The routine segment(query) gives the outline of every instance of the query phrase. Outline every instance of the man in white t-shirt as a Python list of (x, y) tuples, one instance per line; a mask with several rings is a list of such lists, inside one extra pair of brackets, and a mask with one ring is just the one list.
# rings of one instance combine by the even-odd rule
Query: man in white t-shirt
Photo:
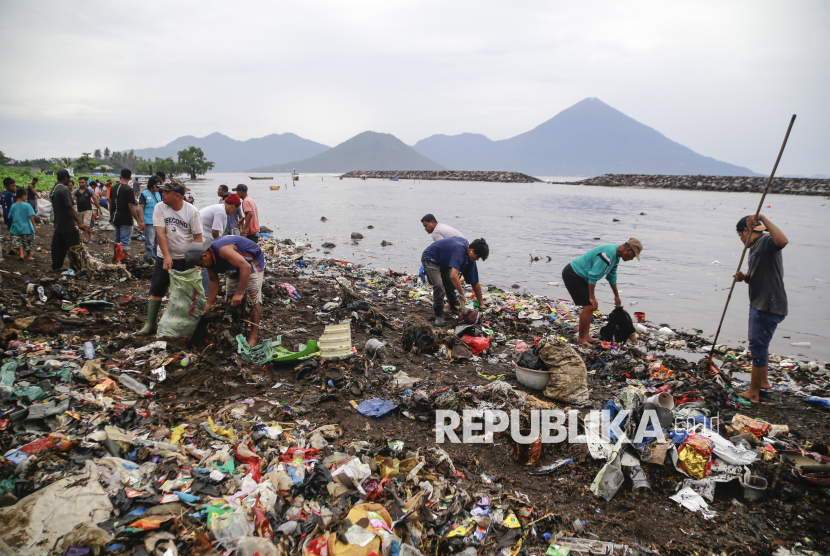
[(137, 333), (144, 335), (156, 334), (157, 326), (157, 319), (162, 300), (169, 287), (170, 281), (169, 271), (173, 269), (181, 272), (195, 266), (185, 261), (185, 252), (190, 243), (202, 243), (203, 229), (200, 213), (192, 204), (184, 202), (185, 187), (178, 183), (168, 183), (161, 190), (163, 203), (155, 205), (153, 216), (153, 225), (157, 233), (158, 247), (150, 292), (146, 325)]
[[(203, 238), (215, 240), (223, 236), (227, 225), (227, 217), (234, 213), (240, 208), (242, 201), (237, 194), (229, 194), (224, 198), (223, 202), (200, 209), (200, 215), (202, 220), (203, 232)], [(203, 268), (201, 274), (203, 284), (206, 294), (209, 286), (209, 275), (207, 269)]]
[(433, 242), (451, 237), (464, 237), (459, 231), (446, 224), (439, 224), (431, 213), (424, 216), (421, 220), (423, 226), (427, 233), (431, 235)]

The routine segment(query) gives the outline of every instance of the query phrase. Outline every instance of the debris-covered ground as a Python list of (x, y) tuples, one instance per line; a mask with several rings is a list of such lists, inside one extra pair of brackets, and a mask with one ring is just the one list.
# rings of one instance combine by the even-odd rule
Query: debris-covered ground
[[(0, 553), (19, 554), (224, 554), (307, 554), (321, 556), (472, 554), (682, 553), (752, 554), (827, 553), (830, 549), (827, 370), (822, 364), (772, 357), (770, 392), (750, 406), (730, 393), (742, 390), (750, 362), (743, 349), (717, 348), (720, 376), (710, 375), (707, 339), (671, 330), (665, 323), (642, 323), (637, 343), (580, 348), (575, 343), (576, 316), (572, 304), (487, 288), (488, 307), (473, 324), (450, 319), (441, 331), (430, 326), (431, 293), (416, 277), (312, 257), (313, 248), (264, 239), (268, 267), (260, 338), (273, 340), (273, 362), (256, 366), (239, 354), (235, 337), (244, 331), (247, 317), (221, 304), (208, 313), (193, 338), (160, 339), (137, 336), (147, 309), (148, 268), (129, 260), (125, 269), (99, 266), (70, 276), (50, 272), (48, 226), (42, 226), (34, 261), (19, 262), (6, 253), (2, 268), (0, 348), (4, 350), (0, 390), (0, 506)], [(497, 432), (489, 443), (435, 443), (438, 410), (518, 410), (525, 427), (534, 409), (576, 410), (576, 433), (589, 443), (544, 444), (537, 462), (515, 462), (511, 431)], [(630, 409), (629, 426), (641, 421), (647, 397), (663, 392), (674, 406), (664, 442), (629, 446), (600, 441), (584, 421), (590, 409)], [(560, 386), (568, 395), (554, 399), (517, 382), (515, 360), (526, 366), (553, 361), (553, 350), (586, 365), (581, 378)], [(314, 347), (327, 326), (350, 322), (351, 356), (341, 360), (322, 359)], [(86, 246), (96, 259), (110, 263), (112, 245), (107, 240)], [(84, 357), (84, 342), (91, 342), (95, 359)], [(594, 337), (606, 319), (596, 315)], [(577, 400), (587, 376), (586, 400)], [(747, 500), (747, 491), (761, 494), (761, 500)], [(601, 470), (606, 480), (591, 487)], [(561, 360), (549, 368), (556, 377)]]

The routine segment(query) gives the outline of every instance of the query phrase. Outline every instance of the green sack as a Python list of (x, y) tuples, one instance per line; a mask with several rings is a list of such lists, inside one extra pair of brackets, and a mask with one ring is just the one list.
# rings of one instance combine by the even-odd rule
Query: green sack
[(168, 295), (169, 299), (165, 310), (159, 323), (157, 337), (181, 338), (193, 333), (204, 311), (206, 300), (200, 272), (194, 268), (184, 271), (170, 270), (170, 287)]

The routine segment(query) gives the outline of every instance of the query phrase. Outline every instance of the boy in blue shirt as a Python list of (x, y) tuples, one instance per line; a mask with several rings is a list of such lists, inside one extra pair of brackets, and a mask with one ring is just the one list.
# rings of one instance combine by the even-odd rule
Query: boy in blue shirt
[[(4, 190), (0, 194), (0, 204), (2, 207), (2, 214), (4, 222), (8, 229), (11, 227), (11, 222), (8, 216), (10, 208), (16, 201), (16, 183), (14, 179), (10, 177), (5, 177), (3, 181)], [(11, 255), (15, 254), (15, 250), (11, 249), (9, 253)]]
[(34, 235), (36, 231), (34, 220), (35, 212), (31, 205), (27, 202), (27, 193), (25, 189), (19, 189), (16, 193), (16, 202), (10, 209), (8, 215), (10, 222), (11, 220), (10, 232), (12, 236), (12, 244), (13, 250), (19, 251), (20, 261), (24, 260), (23, 252), (26, 251), (26, 259), (33, 260), (31, 253), (34, 243)]
[(636, 257), (640, 260), (640, 253), (643, 247), (641, 242), (636, 238), (632, 238), (622, 245), (608, 244), (596, 247), (574, 260), (563, 269), (562, 274), (563, 281), (575, 305), (583, 306), (580, 317), (578, 335), (578, 343), (585, 345), (590, 345), (596, 342), (590, 335), (590, 326), (592, 319), (593, 311), (598, 309), (598, 303), (595, 297), (595, 284), (603, 278), (607, 279), (614, 294), (615, 306), (622, 306), (616, 284), (617, 280), (617, 268), (620, 260), (629, 261)]

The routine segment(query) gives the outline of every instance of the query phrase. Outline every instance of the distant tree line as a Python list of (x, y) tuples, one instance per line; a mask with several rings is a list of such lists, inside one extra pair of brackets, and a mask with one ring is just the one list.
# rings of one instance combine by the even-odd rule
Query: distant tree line
[(134, 150), (126, 151), (112, 151), (108, 148), (95, 150), (91, 153), (84, 153), (78, 158), (65, 157), (16, 160), (9, 158), (0, 150), (0, 164), (12, 164), (22, 166), (36, 166), (45, 170), (49, 169), (72, 168), (77, 172), (87, 173), (94, 172), (107, 172), (111, 170), (117, 172), (124, 168), (128, 168), (136, 174), (150, 174), (161, 170), (170, 176), (187, 175), (192, 179), (196, 179), (197, 175), (203, 175), (215, 167), (214, 162), (207, 160), (202, 149), (192, 146), (178, 152), (175, 161), (172, 157), (162, 158), (156, 158), (152, 161), (135, 155)]

